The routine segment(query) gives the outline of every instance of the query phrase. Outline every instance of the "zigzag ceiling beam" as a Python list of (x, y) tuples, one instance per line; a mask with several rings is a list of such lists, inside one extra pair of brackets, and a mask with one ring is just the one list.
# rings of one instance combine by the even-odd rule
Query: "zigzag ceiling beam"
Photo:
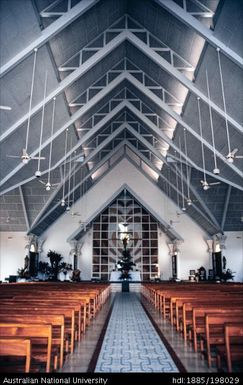
[[(67, 122), (50, 137), (41, 145), (41, 149), (45, 148), (46, 146), (63, 132), (85, 113), (92, 108), (107, 95), (124, 80), (126, 79), (126, 73), (124, 72), (116, 78), (98, 93), (91, 99), (86, 104), (73, 114)], [(0, 185), (1, 187), (8, 180), (17, 172), (25, 166), (21, 163), (11, 171), (6, 177), (1, 180)], [(30, 156), (33, 157), (37, 155), (40, 149), (36, 149), (36, 150), (32, 152)]]
[(215, 47), (219, 47), (222, 52), (231, 60), (243, 69), (243, 58), (241, 57), (234, 51), (227, 46), (217, 38), (214, 36), (214, 32), (207, 28), (200, 22), (197, 19), (186, 12), (179, 6), (173, 1), (163, 0), (155, 0), (156, 2), (171, 14), (198, 33), (202, 37), (210, 44)]
[(140, 134), (128, 123), (127, 122), (126, 126), (129, 133), (139, 141), (146, 147), (147, 147), (150, 152), (154, 152), (153, 153), (162, 163), (166, 163), (169, 166), (165, 157), (155, 148)]
[[(138, 150), (130, 143), (126, 145), (130, 148), (131, 152), (132, 151), (145, 163), (167, 183), (169, 184), (171, 188), (173, 188), (176, 192), (177, 193), (178, 192), (180, 196), (182, 196), (182, 192), (179, 190), (177, 190), (176, 186), (169, 181), (164, 174), (163, 174), (155, 167), (151, 161), (147, 158)], [(192, 204), (193, 208), (209, 222), (217, 231), (221, 232), (220, 226), (214, 221), (211, 221), (208, 216), (206, 216), (204, 212), (199, 209), (193, 202)]]
[[(116, 153), (124, 146), (125, 140), (120, 143), (109, 153), (91, 170), (89, 172), (83, 179), (83, 180), (76, 184), (76, 186), (70, 190), (70, 195), (78, 188), (80, 188), (83, 183), (95, 172), (101, 167)], [(56, 203), (47, 213), (40, 217), (34, 221), (30, 229), (29, 228), (29, 232), (32, 232), (35, 227), (36, 227), (52, 213), (60, 204), (61, 203)], [(64, 199), (65, 199), (69, 196), (66, 193)], [(46, 206), (45, 209), (47, 208)]]
[(39, 37), (31, 43), (24, 49), (16, 55), (0, 68), (0, 78), (7, 73), (32, 53), (35, 48), (39, 48), (65, 28), (79, 17), (86, 12), (97, 3), (100, 1), (98, 0), (82, 0), (76, 5), (72, 8), (66, 13), (42, 31), (40, 37)]
[[(32, 116), (42, 109), (43, 105), (48, 104), (53, 98), (58, 96), (61, 93), (68, 87), (90, 70), (100, 61), (108, 54), (112, 52), (115, 48), (125, 41), (127, 35), (127, 31), (123, 31), (106, 45), (102, 48), (83, 64), (74, 71), (63, 80), (59, 84), (57, 88), (48, 95), (46, 96), (45, 101), (43, 100), (34, 107), (32, 109), (30, 112), (30, 117)], [(26, 122), (29, 117), (29, 113), (26, 114), (5, 131), (0, 137), (0, 143), (5, 139), (23, 124)]]
[[(123, 146), (124, 150), (126, 146), (130, 148), (133, 152), (133, 148), (127, 140), (124, 140), (118, 144), (112, 151), (112, 152), (102, 159), (96, 167), (92, 170), (90, 172), (84, 179), (83, 181), (84, 181), (92, 175), (92, 173), (99, 169), (104, 163), (109, 161), (109, 159), (119, 151)], [(35, 228), (50, 215), (54, 208), (51, 208), (47, 214), (42, 218), (41, 219), (38, 224), (37, 224), (29, 230), (29, 233), (34, 231), (34, 227)], [(177, 232), (173, 229), (171, 229), (171, 233), (176, 237), (180, 240), (181, 238)], [(168, 223), (164, 221), (160, 218), (159, 220), (162, 225), (166, 228), (168, 227)], [(120, 160), (124, 157), (125, 153), (124, 152), (120, 158), (115, 162), (114, 161), (114, 166), (119, 163)], [(107, 174), (110, 170), (109, 168), (101, 177), (102, 177)], [(81, 183), (80, 183), (78, 184), (77, 184), (75, 189), (80, 187)], [(129, 156), (128, 160), (132, 163), (132, 161)], [(149, 176), (146, 174), (145, 176), (150, 180)], [(135, 165), (138, 169), (141, 173), (141, 169), (140, 169)], [(56, 203), (55, 208), (59, 205), (57, 204)], [(98, 179), (97, 179), (96, 183), (100, 180)], [(143, 203), (144, 207), (146, 207), (145, 203), (144, 205)], [(73, 191), (72, 189), (71, 194)], [(157, 217), (157, 215), (154, 216)]]
[[(128, 124), (128, 128), (129, 132), (133, 134), (138, 140), (146, 146), (153, 155), (157, 157), (163, 162), (163, 157), (160, 153), (160, 152), (155, 149), (147, 140), (143, 138)], [(190, 184), (190, 189), (192, 193), (197, 199), (207, 214), (209, 216), (216, 226), (219, 231), (221, 229), (219, 224), (216, 220), (212, 213), (204, 203), (202, 199), (195, 189)], [(187, 183), (187, 180), (183, 173), (182, 175), (180, 171), (181, 170), (178, 170), (185, 184)], [(171, 187), (174, 186), (173, 188), (177, 190), (175, 186), (167, 180), (167, 179), (164, 175), (163, 179), (167, 181), (170, 185)], [(169, 166), (174, 172), (175, 170)]]
[[(225, 119), (225, 112), (205, 95), (187, 78), (180, 72), (176, 69), (168, 62), (159, 55), (152, 49), (140, 39), (131, 32), (127, 30), (127, 37), (130, 42), (159, 66), (180, 82), (182, 84), (194, 94), (202, 99), (206, 103), (212, 107), (219, 115)], [(242, 126), (230, 116), (227, 113), (227, 118), (228, 122), (236, 128), (241, 134), (243, 131)]]
[[(123, 131), (125, 127), (125, 123), (124, 123), (118, 128), (117, 128), (115, 132), (114, 132), (101, 142), (101, 144), (97, 146), (95, 150), (90, 153), (84, 160), (80, 166), (83, 167), (88, 164), (91, 160), (93, 158), (101, 151), (102, 151), (104, 147), (108, 144), (118, 135)], [(59, 185), (53, 192), (39, 213), (35, 219), (32, 224), (32, 227), (36, 224), (44, 213), (47, 208), (56, 197), (58, 193), (62, 190), (63, 186), (63, 184), (67, 182), (69, 175), (67, 175), (61, 182)], [(93, 167), (92, 172), (93, 173), (94, 172), (94, 168)]]
[[(185, 159), (187, 159), (189, 164), (194, 168), (202, 172), (204, 172), (202, 168), (200, 167), (189, 158), (176, 146), (172, 140), (171, 140), (153, 123), (135, 107), (129, 102), (127, 100), (126, 105), (133, 114), (149, 128), (150, 128), (152, 132), (170, 145), (177, 153), (182, 155)], [(243, 187), (242, 186), (228, 180), (227, 180), (221, 176), (217, 175), (217, 179), (227, 184), (229, 184), (243, 191)], [(216, 179), (216, 175), (206, 170), (206, 174), (211, 176)]]
[[(102, 205), (99, 209), (95, 211), (92, 215), (87, 221), (88, 225), (93, 222), (93, 221), (103, 210), (107, 208), (111, 202), (119, 196), (119, 195), (124, 189), (133, 196), (136, 200), (140, 202), (141, 206), (147, 210), (157, 221), (159, 225), (162, 229), (167, 229), (169, 225), (163, 218), (162, 218), (150, 207), (148, 205), (134, 190), (132, 190), (130, 186), (125, 183), (121, 185), (119, 189), (115, 191), (109, 199), (104, 203)], [(81, 226), (76, 230), (67, 238), (67, 242), (70, 242), (79, 236), (80, 232), (82, 232), (84, 228), (85, 227)], [(168, 235), (171, 239), (175, 239), (183, 241), (183, 238), (173, 229), (172, 228), (170, 232)], [(131, 158), (125, 155), (125, 158), (130, 162), (128, 163), (134, 164)], [(135, 165), (135, 166), (141, 174), (141, 170)], [(126, 143), (125, 142), (124, 147), (125, 148), (126, 147)], [(115, 163), (118, 164), (118, 162)]]
[[(108, 123), (110, 119), (122, 110), (123, 108), (128, 107), (132, 113), (133, 113), (137, 116), (139, 120), (143, 122), (161, 139), (167, 143), (186, 159), (185, 155), (165, 134), (144, 115), (129, 102), (127, 101), (123, 101), (117, 106), (104, 118), (97, 124), (97, 129)], [(83, 111), (86, 111), (87, 104), (85, 106), (79, 109), (64, 126), (55, 133), (55, 137), (59, 135), (62, 132), (78, 118), (82, 115)], [(96, 131), (91, 130), (83, 137), (81, 143), (80, 141), (74, 146), (72, 150), (68, 152), (67, 156), (69, 156), (83, 144), (83, 138), (85, 142), (92, 137)], [(5, 179), (0, 182), (0, 186), (4, 184), (7, 180), (24, 166), (22, 163), (19, 165), (7, 175)], [(236, 184), (225, 179), (220, 176), (217, 176), (217, 180), (218, 179), (239, 189), (243, 191), (243, 187)], [(191, 159), (187, 158), (188, 162), (196, 169), (203, 172), (202, 168), (196, 165)], [(16, 185), (1, 192), (0, 196), (1, 195), (13, 189)], [(65, 157), (64, 157), (55, 164), (54, 168), (63, 162)], [(49, 138), (42, 146), (42, 148), (51, 143)], [(97, 97), (102, 92), (106, 92), (103, 90), (92, 99), (91, 99), (89, 103), (92, 103), (93, 99)], [(215, 178), (215, 174), (206, 171), (207, 174)], [(25, 183), (35, 178), (32, 177), (24, 181)], [(34, 157), (37, 153), (37, 151), (33, 153), (30, 155)], [(124, 73), (120, 76), (122, 80)], [(23, 184), (23, 181), (20, 183), (16, 186)], [(112, 85), (110, 83), (108, 87)], [(114, 81), (118, 79), (117, 77)]]
[(216, 149), (214, 150), (213, 146), (209, 143), (203, 138), (192, 128), (186, 123), (184, 121), (175, 111), (165, 103), (158, 97), (140, 82), (130, 74), (128, 72), (127, 76), (128, 80), (137, 88), (141, 91), (147, 96), (160, 108), (161, 108), (167, 113), (175, 120), (181, 125), (196, 138), (199, 142), (203, 142), (203, 143), (207, 148), (213, 152), (215, 151), (215, 153), (219, 159), (220, 159), (229, 167), (236, 173), (240, 176), (243, 177), (243, 173), (233, 164), (228, 162), (226, 158)]
[[(105, 138), (100, 144), (95, 147), (94, 151), (89, 153), (89, 154), (82, 163), (82, 165), (86, 165), (95, 156), (102, 151), (104, 147), (120, 133), (126, 128), (126, 123), (123, 123), (117, 128), (115, 133), (108, 134), (104, 136)], [(69, 158), (73, 154), (81, 147), (90, 139), (90, 135), (88, 134), (78, 141), (78, 143), (68, 152), (66, 156), (62, 157), (56, 164), (52, 166), (51, 171), (55, 170), (58, 166), (60, 169), (61, 179), (63, 179), (63, 171), (61, 166), (65, 160)], [(13, 189), (29, 182), (37, 178), (33, 175), (31, 178), (24, 180), (8, 189), (4, 190), (0, 195), (4, 194)], [(55, 190), (46, 203), (50, 202), (56, 194), (62, 187), (63, 183), (65, 182), (67, 178), (63, 181), (59, 185)], [(104, 127), (98, 124), (91, 128), (89, 132), (90, 134), (93, 129), (93, 132), (99, 136), (98, 131)], [(48, 172), (47, 168), (46, 170), (42, 170), (42, 177)], [(114, 114), (107, 114), (110, 116), (107, 118), (111, 119)], [(123, 108), (121, 105), (121, 109)], [(113, 121), (112, 126), (113, 126)]]

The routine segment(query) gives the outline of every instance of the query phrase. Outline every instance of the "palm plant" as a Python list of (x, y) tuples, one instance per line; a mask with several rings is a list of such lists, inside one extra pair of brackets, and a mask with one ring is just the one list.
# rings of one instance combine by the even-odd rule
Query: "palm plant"
[(60, 256), (62, 255), (60, 254), (55, 251), (49, 250), (47, 254), (47, 257), (50, 259), (51, 269), (52, 280), (57, 281), (58, 277), (58, 275), (60, 267), (60, 261), (64, 258)]

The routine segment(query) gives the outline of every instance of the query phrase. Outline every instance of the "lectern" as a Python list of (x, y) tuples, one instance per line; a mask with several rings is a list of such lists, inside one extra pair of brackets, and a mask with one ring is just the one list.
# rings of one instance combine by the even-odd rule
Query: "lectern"
[(123, 280), (122, 283), (122, 292), (129, 292), (129, 281), (127, 280)]

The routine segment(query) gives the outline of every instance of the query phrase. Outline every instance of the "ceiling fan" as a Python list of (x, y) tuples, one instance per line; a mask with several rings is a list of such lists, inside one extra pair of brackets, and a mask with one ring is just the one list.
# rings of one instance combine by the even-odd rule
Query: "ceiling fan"
[(186, 202), (188, 206), (191, 206), (193, 202), (198, 202), (198, 200), (191, 199), (189, 196), (187, 199), (186, 197)]
[(23, 164), (27, 164), (30, 160), (43, 160), (46, 158), (44, 157), (33, 157), (28, 154), (25, 148), (24, 150), (23, 148), (22, 153), (20, 156), (16, 155), (7, 155), (8, 158), (20, 158)]
[(238, 151), (238, 150), (236, 147), (233, 151), (229, 152), (229, 153), (226, 157), (226, 158), (229, 163), (233, 163), (235, 158), (239, 159), (243, 159), (243, 155), (235, 155)]
[(46, 182), (39, 179), (38, 179), (40, 183), (42, 183), (45, 187), (46, 191), (50, 191), (53, 187), (54, 188), (60, 184), (60, 182), (58, 183), (54, 183), (54, 184), (49, 181)]
[(174, 223), (180, 223), (179, 219), (178, 221), (176, 220), (170, 220), (169, 222), (169, 226), (168, 224), (167, 229), (172, 229)]
[(5, 225), (10, 225), (15, 224), (15, 218), (8, 216), (4, 218), (4, 219), (0, 224), (0, 225), (4, 226)]
[[(186, 211), (186, 209), (183, 210), (183, 211), (178, 211), (176, 212), (177, 217), (180, 217), (181, 215), (186, 214), (185, 210)], [(182, 209), (181, 209), (182, 210)]]
[(207, 180), (205, 179), (200, 181), (202, 186), (203, 190), (207, 191), (211, 186), (216, 185), (218, 185), (222, 182), (209, 182), (211, 183), (207, 182)]
[(78, 212), (71, 211), (70, 214), (72, 217), (76, 216), (80, 216), (82, 215)]

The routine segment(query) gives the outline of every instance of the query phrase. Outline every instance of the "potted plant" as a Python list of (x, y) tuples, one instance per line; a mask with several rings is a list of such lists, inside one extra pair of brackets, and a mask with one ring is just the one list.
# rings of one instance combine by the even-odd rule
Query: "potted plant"
[(58, 279), (58, 275), (60, 267), (60, 262), (62, 259), (61, 254), (57, 253), (56, 251), (50, 250), (49, 250), (47, 254), (47, 257), (50, 259), (51, 269), (52, 280), (55, 281), (59, 280)]
[(40, 280), (44, 280), (48, 279), (48, 278), (50, 275), (51, 271), (51, 267), (49, 263), (47, 262), (40, 261), (38, 265), (38, 269), (39, 277)]
[(20, 282), (21, 281), (25, 281), (30, 278), (30, 275), (28, 270), (26, 269), (28, 268), (19, 268), (17, 271), (18, 277)]
[(222, 272), (221, 277), (221, 281), (226, 282), (229, 280), (232, 280), (233, 281), (234, 276), (235, 272), (232, 272), (232, 270), (228, 268), (228, 269)]
[(65, 278), (64, 279), (66, 282), (66, 278), (68, 271), (72, 270), (72, 265), (70, 264), (65, 263), (67, 262), (63, 262), (60, 264), (60, 268), (59, 272), (63, 273)]

